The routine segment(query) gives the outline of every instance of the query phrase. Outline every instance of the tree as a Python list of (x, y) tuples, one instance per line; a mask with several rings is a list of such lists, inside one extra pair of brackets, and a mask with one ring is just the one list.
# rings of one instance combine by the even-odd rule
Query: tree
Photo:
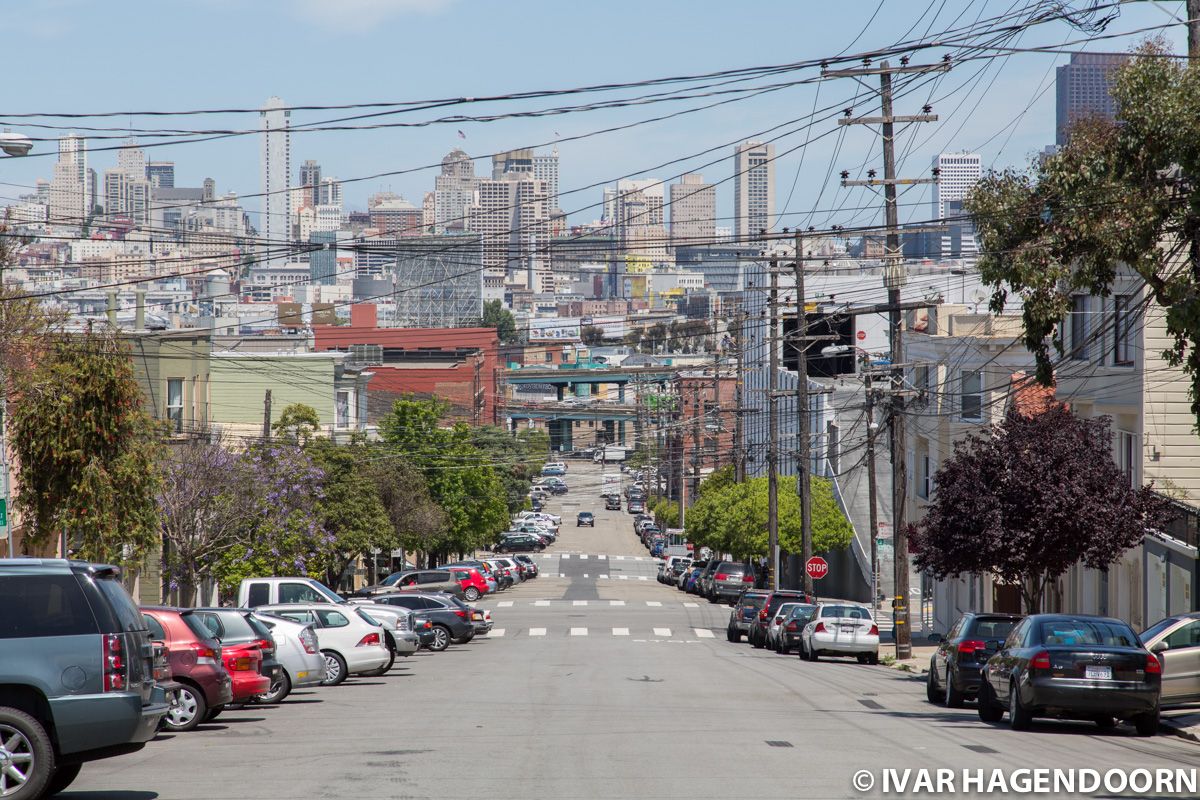
[(321, 427), (319, 415), (314, 408), (306, 404), (294, 403), (285, 407), (281, 413), (279, 420), (271, 427), (274, 432), (288, 441), (304, 446)]
[(62, 533), (78, 558), (130, 565), (141, 564), (148, 549), (157, 542), (160, 528), (157, 501), (161, 486), (159, 428), (142, 409), (142, 398), (127, 351), (119, 341), (105, 334), (55, 340), (29, 373), (19, 376), (12, 412), (11, 440), (20, 468), (16, 501), (23, 515), (23, 531), (29, 544), (45, 546)]
[(1053, 335), (1069, 313), (1073, 294), (1109, 295), (1118, 276), (1117, 265), (1122, 262), (1144, 281), (1151, 298), (1164, 309), (1166, 330), (1174, 345), (1163, 355), (1190, 376), (1193, 415), (1200, 421), (1200, 179), (1200, 65), (1171, 57), (1164, 39), (1147, 42), (1127, 65), (1117, 70), (1110, 90), (1117, 109), (1115, 122), (1094, 118), (1079, 121), (1071, 128), (1069, 142), (1056, 154), (1035, 162), (1025, 171), (1010, 170), (985, 176), (964, 204), (974, 219), (981, 245), (978, 265), (983, 281), (992, 287), (991, 310), (1001, 312), (1010, 292), (1021, 298), (1025, 345), (1036, 355), (1038, 379), (1047, 386), (1052, 380), (1051, 347), (1062, 353), (1062, 339)]
[(945, 461), (935, 476), (936, 492), (921, 524), (910, 533), (918, 567), (940, 579), (966, 573), (991, 573), (1007, 583), (1020, 585), (1027, 612), (1036, 614), (1047, 586), (1077, 562), (1102, 570), (1142, 540), (1147, 529), (1161, 529), (1170, 519), (1169, 504), (1148, 486), (1134, 488), (1112, 460), (1110, 427), (1108, 418), (1082, 419), (1057, 403), (1029, 416), (1013, 407), (1002, 422), (981, 434), (972, 434), (955, 444), (954, 455)]
[(633, 327), (624, 335), (624, 343), (626, 346), (636, 350), (640, 345), (643, 335), (643, 329), (640, 327)]
[(483, 303), (482, 326), (496, 328), (498, 337), (502, 344), (510, 344), (519, 342), (520, 337), (517, 331), (514, 315), (509, 310), (505, 308), (502, 301), (498, 299)]
[(665, 324), (658, 322), (644, 330), (641, 342), (642, 352), (652, 354), (666, 343), (668, 336), (668, 328)]
[(656, 520), (663, 529), (678, 527), (680, 514), (680, 509), (678, 503), (668, 500), (663, 500), (656, 504), (653, 511)]
[(603, 328), (593, 325), (583, 325), (580, 330), (580, 337), (583, 344), (591, 346), (599, 346), (603, 345), (605, 337)]
[(375, 483), (385, 512), (396, 535), (399, 547), (407, 552), (437, 552), (447, 549), (449, 542), (446, 515), (430, 494), (424, 475), (400, 455), (388, 452), (387, 447), (375, 448), (375, 453), (368, 466), (368, 472)]
[(526, 429), (513, 434), (498, 426), (481, 426), (470, 429), (470, 444), (486, 454), (504, 487), (504, 497), (509, 511), (514, 513), (524, 508), (532, 479), (538, 475), (549, 454), (549, 436), (545, 431)]

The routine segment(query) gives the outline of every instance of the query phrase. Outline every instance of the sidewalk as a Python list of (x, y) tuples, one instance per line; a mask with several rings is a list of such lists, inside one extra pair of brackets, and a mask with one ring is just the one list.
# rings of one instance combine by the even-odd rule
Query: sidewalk
[(1200, 742), (1200, 705), (1194, 704), (1178, 708), (1167, 709), (1161, 712), (1160, 721), (1160, 726), (1175, 735), (1196, 742)]

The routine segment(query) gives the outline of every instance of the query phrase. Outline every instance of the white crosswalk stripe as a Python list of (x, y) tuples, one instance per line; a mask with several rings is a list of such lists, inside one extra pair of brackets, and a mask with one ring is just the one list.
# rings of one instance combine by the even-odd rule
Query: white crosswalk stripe
[(571, 554), (567, 553), (562, 553), (564, 554), (560, 554), (560, 559), (569, 559)]
[(610, 606), (625, 606), (625, 601), (623, 600), (610, 600)]
[(546, 636), (546, 628), (529, 628), (528, 635), (532, 637), (539, 636)]
[(662, 603), (659, 601), (646, 601), (646, 605), (650, 607), (661, 607)]
[(684, 604), (683, 602), (683, 607), (688, 608), (695, 608), (700, 606), (696, 603), (686, 602)]
[(648, 580), (648, 576), (640, 575), (636, 577), (639, 580), (644, 581)]
[(590, 576), (586, 573), (581, 577), (586, 578), (587, 578)]
[(514, 601), (508, 600), (504, 601), (498, 601), (497, 607), (503, 608), (506, 607), (514, 607)]
[(618, 560), (624, 560), (625, 558), (626, 557), (622, 555), (618, 555), (614, 557)]
[(505, 636), (506, 630), (505, 628), (493, 628), (488, 634), (488, 638), (501, 638)]
[(613, 627), (612, 630), (612, 636), (629, 636), (629, 629), (622, 627)]
[(586, 554), (581, 554), (577, 557), (582, 560), (587, 560), (589, 556)]
[(573, 606), (588, 606), (588, 601), (586, 600), (573, 600)]
[(570, 636), (588, 636), (588, 629), (585, 627), (572, 627), (570, 630)]
[(551, 601), (547, 600), (538, 600), (534, 602), (534, 606), (549, 606)]
[(609, 575), (605, 574), (602, 574), (597, 577), (600, 579), (609, 579)]
[(603, 560), (607, 559), (608, 557), (609, 556), (605, 555), (602, 554), (597, 556), (598, 559)]
[(623, 574), (622, 574), (617, 577), (622, 580), (628, 580), (630, 576)]
[(707, 629), (696, 628), (692, 630), (697, 638), (715, 638), (713, 632)]
[(566, 577), (564, 573), (559, 573), (558, 577), (563, 578), (565, 578)]
[(653, 634), (658, 637), (670, 638), (671, 634), (671, 628), (659, 628), (655, 627), (657, 628), (653, 628)]

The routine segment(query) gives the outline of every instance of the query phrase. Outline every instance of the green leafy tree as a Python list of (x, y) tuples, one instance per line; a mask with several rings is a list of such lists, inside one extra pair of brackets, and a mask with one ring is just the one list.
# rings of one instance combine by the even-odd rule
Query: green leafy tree
[(1165, 310), (1165, 328), (1174, 345), (1163, 355), (1190, 376), (1193, 415), (1200, 419), (1200, 144), (1200, 64), (1172, 57), (1164, 40), (1147, 42), (1114, 76), (1111, 91), (1117, 110), (1115, 121), (1089, 117), (1073, 124), (1067, 145), (1023, 171), (1010, 170), (985, 176), (964, 204), (975, 220), (981, 245), (978, 265), (983, 281), (992, 287), (991, 310), (1000, 313), (1011, 293), (1021, 298), (1025, 345), (1036, 357), (1038, 378), (1047, 385), (1053, 380), (1052, 349), (1063, 350), (1062, 337), (1055, 335), (1076, 293), (1109, 296), (1118, 278), (1118, 264), (1124, 264), (1143, 280), (1150, 298)]
[(20, 377), (11, 417), (11, 441), (20, 465), (16, 502), (22, 513), (25, 539), (34, 546), (47, 547), (62, 532), (78, 558), (137, 566), (158, 539), (160, 528), (157, 500), (161, 487), (161, 430), (143, 410), (141, 395), (126, 348), (115, 338), (100, 334), (60, 339), (42, 353), (35, 368)]
[(399, 548), (406, 554), (447, 551), (451, 543), (447, 528), (446, 514), (431, 495), (424, 475), (400, 454), (391, 452), (387, 446), (374, 447), (367, 469), (377, 488), (383, 508), (396, 535)]
[(315, 408), (301, 403), (294, 403), (285, 407), (281, 413), (279, 420), (271, 427), (274, 432), (288, 441), (304, 446), (321, 427), (319, 415)]
[(640, 327), (634, 327), (625, 333), (624, 340), (625, 345), (636, 350), (640, 346), (643, 336), (643, 329)]
[(485, 302), (483, 306), (482, 323), (484, 327), (496, 327), (498, 338), (502, 344), (512, 344), (521, 341), (517, 329), (515, 319), (511, 311), (505, 308), (502, 301), (497, 299), (492, 301)]
[(680, 509), (678, 503), (668, 500), (663, 500), (655, 505), (653, 513), (661, 529), (678, 527), (680, 515)]

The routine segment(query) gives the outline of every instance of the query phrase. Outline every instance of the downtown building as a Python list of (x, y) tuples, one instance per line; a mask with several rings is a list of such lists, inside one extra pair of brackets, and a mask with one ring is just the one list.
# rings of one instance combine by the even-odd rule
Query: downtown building
[(734, 235), (736, 243), (744, 243), (759, 235), (760, 231), (770, 231), (774, 222), (775, 192), (774, 169), (774, 144), (748, 141), (736, 146), (734, 162)]
[(689, 173), (681, 176), (679, 182), (669, 186), (670, 210), (670, 239), (673, 247), (703, 245), (712, 243), (716, 233), (716, 190), (714, 185), (705, 183), (701, 174)]
[(261, 213), (257, 228), (267, 248), (279, 247), (291, 238), (291, 185), (290, 112), (280, 97), (270, 97), (260, 112), (261, 130), (260, 186), (262, 194)]
[(1072, 53), (1068, 64), (1058, 67), (1056, 73), (1056, 144), (1060, 146), (1068, 141), (1070, 127), (1078, 120), (1095, 117), (1111, 120), (1115, 118), (1116, 106), (1111, 94), (1111, 85), (1115, 70), (1127, 62), (1130, 55), (1122, 53)]
[(493, 157), (493, 177), (479, 182), (476, 200), (467, 210), (467, 229), (481, 236), (485, 300), (504, 299), (506, 284), (538, 294), (554, 292), (554, 281), (548, 250), (550, 238), (550, 210), (546, 181), (535, 178), (533, 170), (533, 151), (527, 149), (507, 152)]
[(87, 162), (86, 141), (72, 134), (60, 138), (58, 142), (58, 158), (48, 190), (49, 223), (54, 224), (82, 227), (90, 215), (94, 201), (94, 195), (90, 189)]
[(467, 210), (474, 202), (480, 179), (475, 176), (474, 162), (464, 150), (455, 148), (442, 159), (441, 173), (435, 177), (435, 185), (433, 201), (433, 232), (438, 233), (449, 231), (463, 231), (466, 227)]

